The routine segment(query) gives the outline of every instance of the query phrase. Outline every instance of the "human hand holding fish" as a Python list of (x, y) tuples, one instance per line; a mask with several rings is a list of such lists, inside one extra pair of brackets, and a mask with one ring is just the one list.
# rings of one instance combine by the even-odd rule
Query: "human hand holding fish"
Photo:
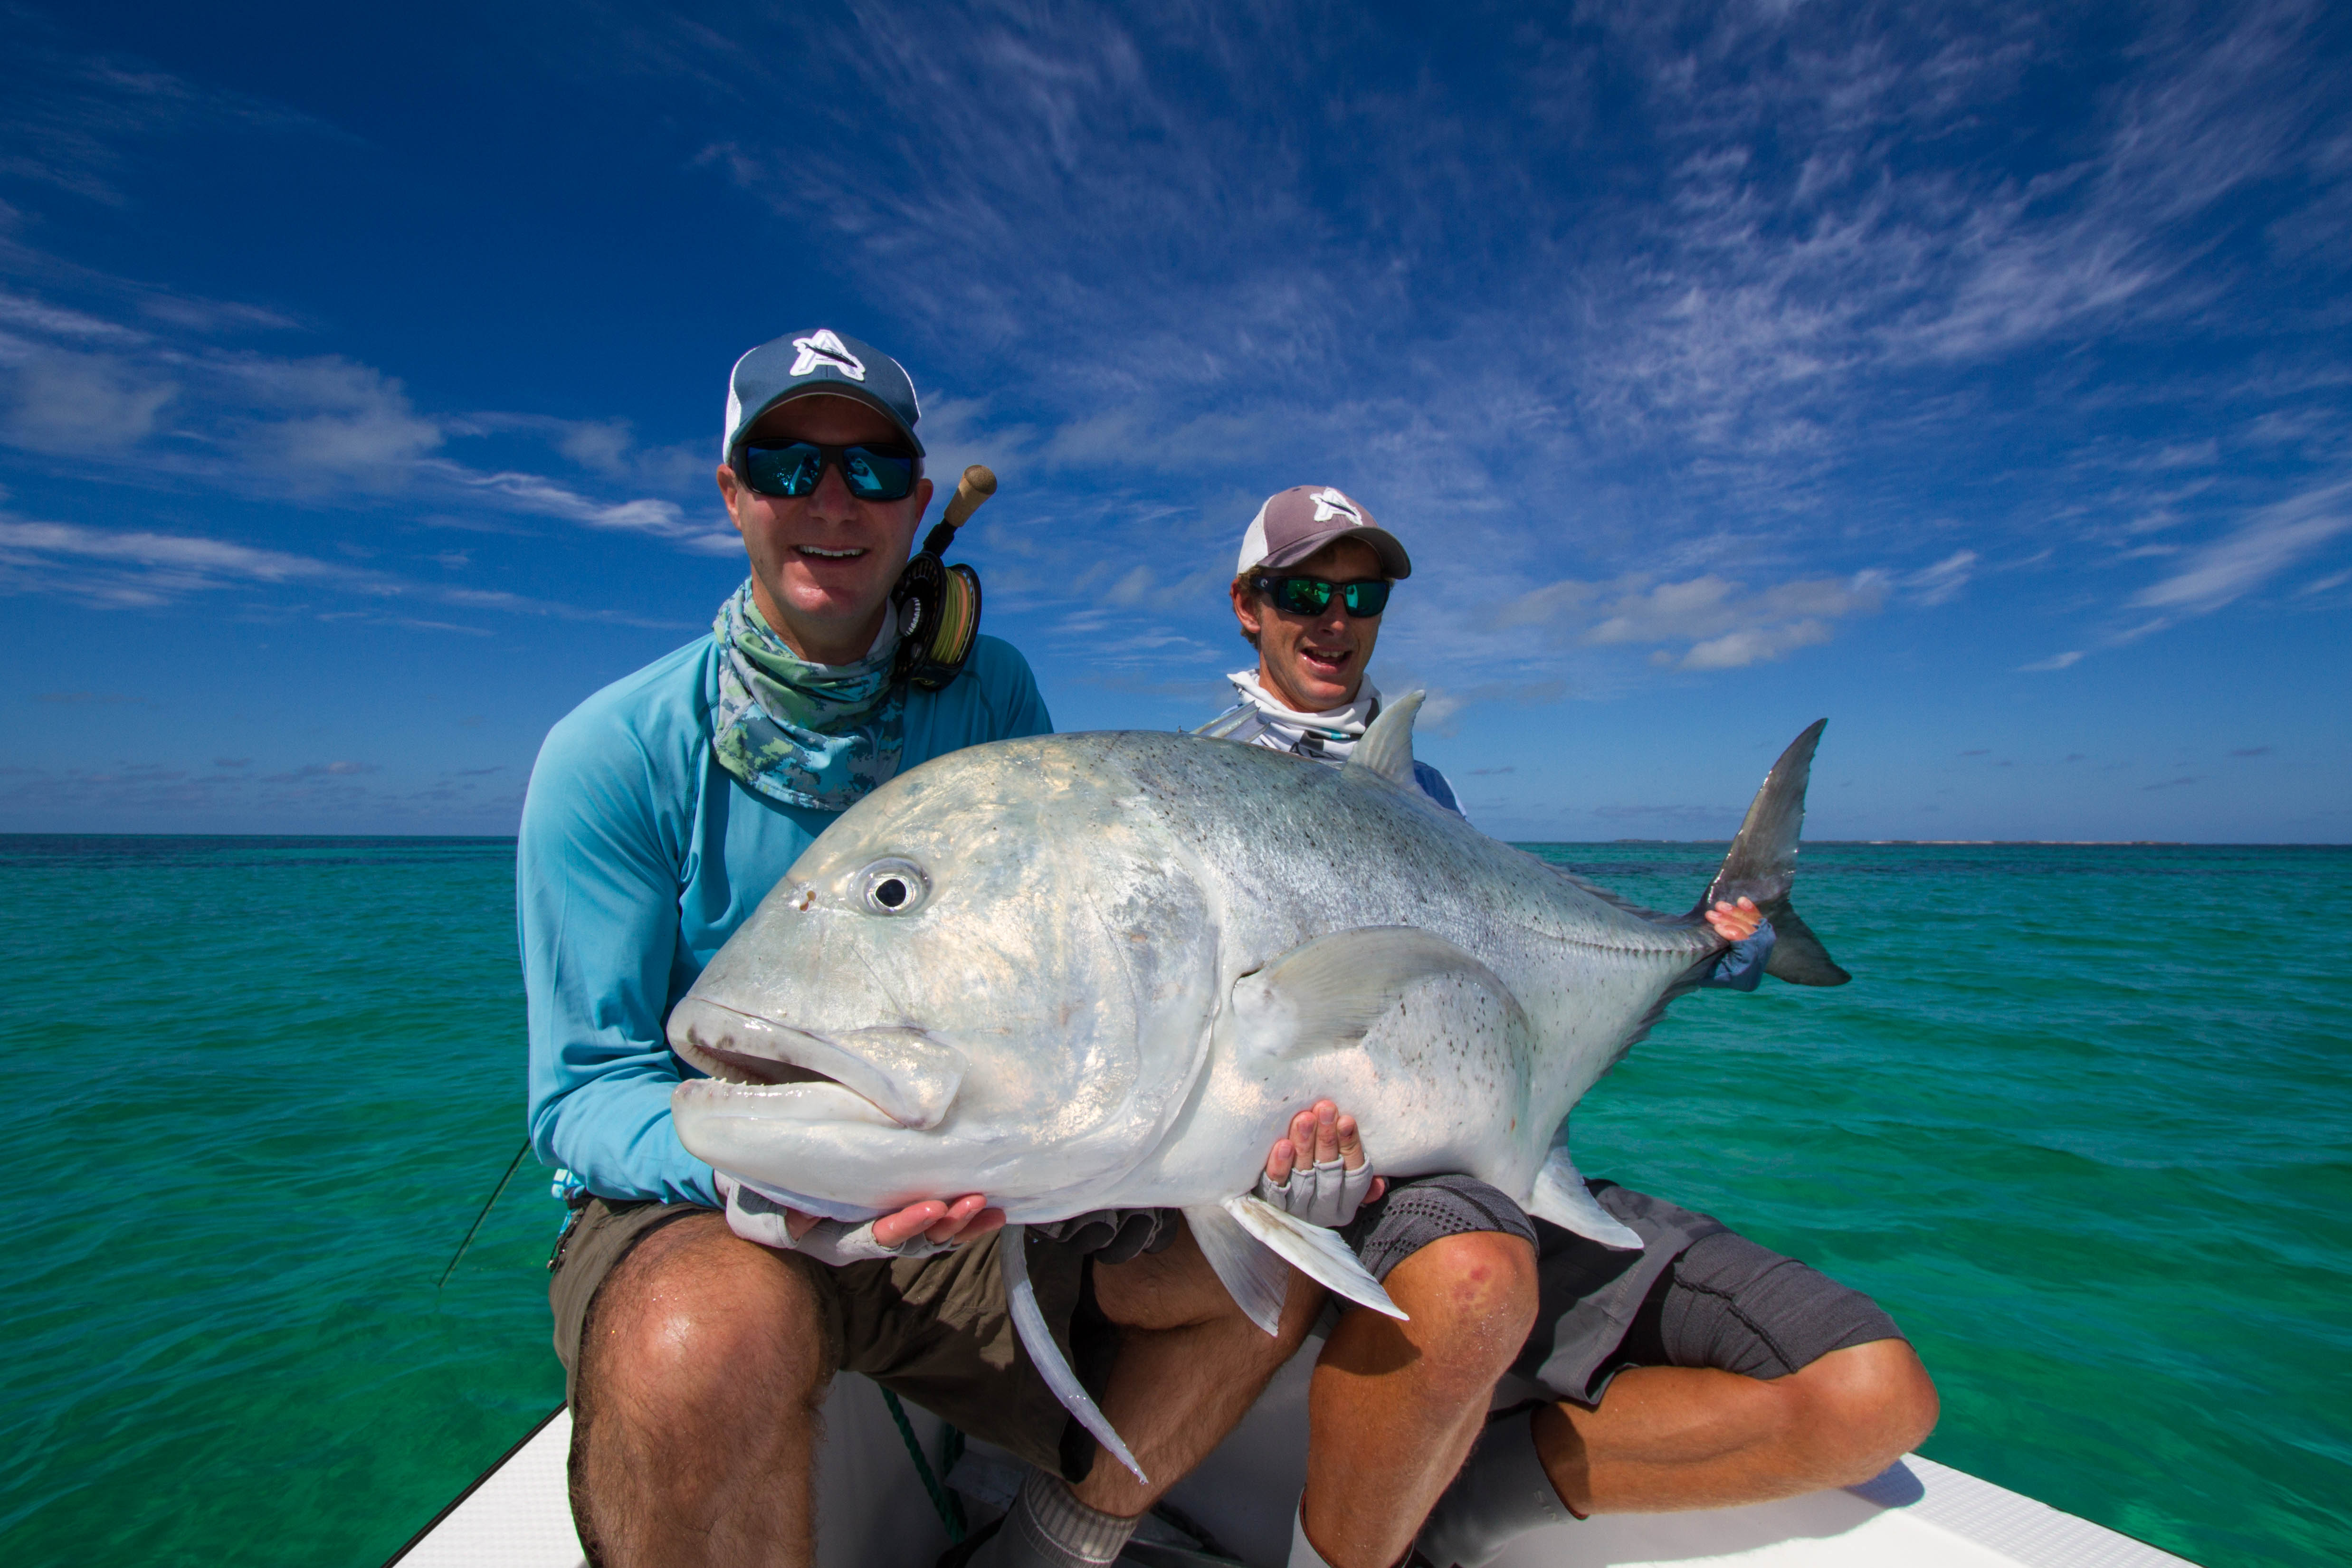
[(1736, 904), (1719, 902), (1705, 912), (1705, 918), (1719, 936), (1735, 946), (1753, 936), (1764, 918), (1751, 898), (1743, 896)]
[(1334, 1102), (1325, 1099), (1294, 1115), (1286, 1135), (1274, 1144), (1256, 1189), (1257, 1196), (1297, 1218), (1329, 1228), (1349, 1224), (1362, 1203), (1379, 1200), (1388, 1185), (1370, 1169), (1355, 1118), (1339, 1113)]
[(911, 1204), (895, 1213), (854, 1226), (799, 1211), (781, 1203), (724, 1172), (714, 1172), (714, 1184), (724, 1203), (728, 1225), (737, 1236), (760, 1245), (801, 1252), (832, 1265), (888, 1258), (921, 1258), (982, 1239), (1003, 1226), (1003, 1211), (988, 1207), (982, 1195), (970, 1194), (950, 1202), (934, 1199)]

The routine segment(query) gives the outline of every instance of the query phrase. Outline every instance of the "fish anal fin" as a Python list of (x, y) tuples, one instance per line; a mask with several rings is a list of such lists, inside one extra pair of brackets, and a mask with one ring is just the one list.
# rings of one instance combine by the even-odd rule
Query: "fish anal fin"
[(1639, 1250), (1645, 1245), (1638, 1234), (1605, 1211), (1592, 1196), (1563, 1144), (1555, 1144), (1538, 1176), (1525, 1211), (1604, 1245), (1621, 1250)]
[(1270, 1336), (1279, 1334), (1281, 1314), (1288, 1291), (1290, 1268), (1282, 1256), (1262, 1243), (1221, 1205), (1197, 1205), (1181, 1209), (1189, 1228), (1212, 1269), (1247, 1317)]
[(1026, 1268), (1026, 1228), (1018, 1224), (1005, 1226), (999, 1236), (1000, 1265), (1006, 1291), (1007, 1302), (1017, 1333), (1035, 1369), (1064, 1407), (1143, 1485), (1150, 1484), (1136, 1458), (1081, 1383), (1046, 1325)]
[(1418, 689), (1385, 706), (1351, 750), (1343, 769), (1349, 774), (1370, 773), (1408, 789), (1416, 789), (1412, 738), (1412, 722), (1426, 695)]
[(1332, 1291), (1400, 1321), (1409, 1321), (1408, 1314), (1395, 1305), (1379, 1281), (1372, 1277), (1336, 1231), (1297, 1218), (1249, 1194), (1225, 1200), (1221, 1207), (1276, 1255)]
[(1381, 925), (1338, 933), (1305, 943), (1234, 984), (1230, 1014), (1235, 1053), (1246, 1057), (1293, 1057), (1354, 1045), (1418, 983), (1451, 976), (1488, 995), (1503, 1029), (1516, 1032), (1528, 1028), (1524, 1012), (1506, 984), (1474, 956), (1440, 937), (1414, 927)]

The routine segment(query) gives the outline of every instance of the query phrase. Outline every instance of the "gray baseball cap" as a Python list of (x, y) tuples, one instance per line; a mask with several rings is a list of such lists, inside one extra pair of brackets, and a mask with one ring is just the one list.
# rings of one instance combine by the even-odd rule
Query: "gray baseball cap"
[(878, 410), (896, 424), (919, 455), (925, 451), (913, 428), (921, 416), (919, 401), (910, 379), (898, 361), (862, 340), (824, 328), (783, 336), (748, 350), (737, 361), (730, 373), (721, 459), (730, 462), (745, 432), (770, 410), (796, 397), (819, 394), (848, 397)]
[(1257, 567), (1277, 570), (1297, 564), (1338, 538), (1358, 538), (1377, 552), (1384, 572), (1392, 579), (1407, 579), (1412, 568), (1403, 546), (1357, 503), (1331, 486), (1297, 486), (1276, 494), (1265, 502), (1244, 533), (1235, 576)]

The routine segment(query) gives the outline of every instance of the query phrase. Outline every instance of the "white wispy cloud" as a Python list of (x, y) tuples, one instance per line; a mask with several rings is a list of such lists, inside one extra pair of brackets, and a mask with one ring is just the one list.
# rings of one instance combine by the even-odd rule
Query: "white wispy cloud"
[[(1550, 681), (1589, 695), (1677, 670), (1702, 676), (1901, 629), (1895, 614), (1986, 603), (1985, 577), (2068, 602), (2001, 663), (2095, 645), (2119, 608), (2148, 636), (2320, 558), (2334, 525), (2295, 507), (2352, 464), (2340, 339), (2324, 329), (2352, 212), (2345, 71), (2313, 54), (2325, 16), (2310, 3), (2082, 16), (2015, 3), (1953, 9), (1685, 5), (1436, 20), (1214, 3), (1164, 12), (1029, 3), (745, 9), (722, 27), (664, 14), (583, 13), (583, 66), (669, 88), (709, 127), (691, 179), (806, 260), (836, 325), (898, 351), (924, 390), (935, 476), (985, 459), (1007, 487), (969, 538), (989, 564), (992, 610), (1095, 650), (1118, 636), (1118, 678), (1210, 674), (1235, 653), (1220, 592), (1242, 524), (1268, 490), (1312, 478), (1356, 493), (1415, 549), (1385, 644), (1455, 704), (1506, 703)], [(0, 271), (49, 279), (0, 296), (0, 441), (52, 464), (136, 455), (131, 482), (529, 521), (690, 553), (740, 550), (711, 497), (706, 407), (677, 426), (642, 407), (591, 418), (425, 407), (427, 369), (223, 341), (296, 326), (286, 308), (179, 298), (158, 286), (25, 267), (23, 238), (0, 235)], [(119, 201), (125, 149), (188, 115), (267, 135), (326, 135), (158, 72), (57, 56), (16, 119), (48, 184)], [(1430, 28), (1491, 46), (1434, 57)]]
[(688, 521), (680, 505), (665, 499), (640, 498), (620, 503), (601, 503), (541, 476), (518, 472), (478, 473), (453, 464), (436, 461), (419, 465), (467, 489), (494, 493), (515, 509), (557, 517), (599, 530), (630, 532), (678, 542), (686, 548), (708, 553), (731, 555), (741, 551), (740, 537), (730, 529)]
[[(667, 496), (603, 498), (546, 474), (473, 465), (448, 455), (454, 442), (519, 427), (544, 435), (591, 480), (656, 476), (688, 493), (707, 492), (708, 468), (677, 452), (634, 450), (625, 425), (509, 416), (436, 415), (418, 409), (400, 379), (337, 354), (293, 356), (218, 347), (51, 304), (32, 295), (0, 293), (0, 444), (55, 458), (141, 456), (110, 471), (118, 479), (163, 486), (215, 486), (323, 504), (419, 493), (445, 504), (486, 506), (500, 513), (554, 518), (589, 529), (639, 534), (695, 553), (732, 554), (741, 548), (714, 501), (698, 517)], [(200, 301), (204, 328), (217, 328), (218, 307)], [(137, 293), (134, 303), (156, 316), (152, 293)]]
[(1979, 559), (1976, 551), (1962, 549), (1937, 562), (1912, 574), (1904, 580), (1903, 586), (1912, 591), (1920, 604), (1927, 606), (1939, 605), (1958, 596), (1973, 576)]
[(47, 185), (108, 206), (124, 207), (129, 201), (121, 183), (137, 154), (166, 140), (202, 131), (241, 134), (261, 139), (350, 140), (334, 127), (284, 105), (215, 87), (118, 56), (91, 57), (77, 51), (48, 19), (22, 7), (6, 16), (11, 53), (10, 90), (0, 121), (0, 173)]
[(2352, 480), (2309, 490), (2263, 508), (2229, 533), (2188, 555), (2171, 574), (2133, 595), (2134, 607), (2190, 614), (2210, 612), (2257, 588), (2352, 528)]
[[(370, 613), (347, 602), (406, 601), (506, 613), (646, 626), (674, 624), (501, 591), (421, 582), (394, 572), (200, 536), (114, 529), (0, 516), (0, 592), (49, 592), (104, 604), (152, 607), (203, 594), (261, 587), (311, 585), (332, 590), (336, 600), (331, 607), (307, 606), (303, 612), (326, 618)], [(471, 632), (470, 627), (450, 625), (433, 628)]]
[[(713, 88), (719, 124), (703, 162), (793, 226), (814, 226), (881, 282), (870, 298), (918, 370), (945, 366), (974, 448), (1052, 505), (1079, 490), (1107, 500), (1097, 525), (1039, 545), (1040, 581), (1077, 582), (1097, 555), (1223, 554), (1248, 514), (1199, 512), (1179, 528), (1119, 517), (1117, 499), (1330, 479), (1392, 518), (1423, 563), (1407, 593), (1454, 625), (1451, 656), (1401, 615), (1412, 658), (1468, 691), (1517, 662), (1477, 617), (1511, 577), (1586, 594), (1575, 647), (1643, 649), (1655, 664), (1702, 672), (1794, 655), (1895, 598), (1924, 611), (1958, 601), (1990, 560), (2098, 548), (2124, 526), (2194, 537), (2213, 525), (2210, 469), (2231, 456), (2189, 417), (2146, 471), (2193, 482), (2091, 499), (2057, 457), (2006, 481), (2063, 492), (2074, 522), (1922, 517), (1918, 491), (2017, 463), (2000, 444), (2026, 426), (2005, 381), (2020, 366), (2154, 330), (2203, 337), (2244, 329), (2215, 260), (2241, 203), (2294, 173), (2323, 193), (2352, 172), (2307, 151), (2335, 77), (2308, 69), (2309, 4), (2135, 16), (2111, 70), (2074, 20), (2020, 5), (1951, 11), (1676, 6), (1520, 20), (1500, 71), (1367, 77), (1364, 46), (1412, 49), (1410, 26), (1322, 30), (1293, 12), (1212, 6), (1177, 18), (1046, 3), (1020, 8), (946, 6), (925, 13), (926, 50), (885, 47), (904, 19), (880, 8), (771, 16), (772, 48), (680, 26), (646, 53)], [(788, 145), (757, 123), (766, 93), (813, 72), (847, 87), (798, 120)], [(1808, 613), (1711, 583), (1844, 583), (1833, 604)], [(2018, 154), (1991, 128), (2052, 122), (2051, 141)], [(1657, 602), (1603, 606), (1604, 583), (1640, 577)], [(1159, 609), (1126, 565), (1121, 601)], [(864, 132), (877, 113), (904, 132), (884, 146)], [(1871, 472), (1890, 447), (1919, 474)]]
[(0, 326), (16, 327), (50, 337), (99, 341), (142, 342), (146, 335), (120, 324), (0, 288)]
[[(97, 601), (127, 605), (157, 605), (196, 593), (238, 584), (279, 584), (355, 580), (351, 569), (295, 555), (201, 538), (134, 531), (109, 531), (69, 524), (0, 519), (0, 590), (59, 591)], [(100, 571), (58, 570), (61, 562), (101, 565)]]
[(1892, 585), (1884, 573), (1868, 570), (1851, 578), (1795, 580), (1752, 591), (1738, 581), (1712, 574), (1682, 580), (1651, 581), (1635, 576), (1608, 585), (1568, 580), (1545, 586), (1502, 606), (1494, 620), (1501, 627), (1538, 625), (1559, 637), (1591, 646), (1681, 644), (1679, 653), (1663, 647), (1650, 656), (1654, 664), (1696, 671), (1732, 669), (1783, 657), (1792, 651), (1831, 640), (1832, 622), (1855, 615), (1874, 613), (1885, 605)]
[[(719, 541), (671, 495), (593, 495), (634, 479), (682, 486), (684, 469), (629, 448), (625, 422), (609, 422), (600, 443), (583, 422), (543, 422), (566, 430), (558, 452), (588, 483), (461, 460), (453, 448), (483, 431), (482, 419), (418, 408), (397, 374), (337, 353), (289, 353), (228, 346), (218, 340), (299, 329), (301, 322), (268, 303), (213, 298), (151, 280), (113, 276), (30, 243), (31, 226), (0, 220), (0, 446), (62, 462), (104, 457), (115, 483), (289, 498), (310, 505), (374, 504), (394, 495), (646, 536), (690, 551), (711, 551)], [(12, 56), (11, 94), (0, 118), (0, 174), (116, 207), (130, 202), (121, 180), (160, 144), (200, 136), (255, 149), (351, 144), (343, 131), (285, 106), (208, 85), (119, 54), (77, 52), (59, 26), (21, 10), (3, 18)]]

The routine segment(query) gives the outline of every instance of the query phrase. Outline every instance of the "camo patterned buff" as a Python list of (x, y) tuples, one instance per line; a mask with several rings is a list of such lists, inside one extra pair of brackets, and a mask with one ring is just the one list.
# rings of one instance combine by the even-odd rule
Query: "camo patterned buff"
[(891, 679), (897, 641), (895, 620), (887, 616), (884, 634), (863, 660), (835, 666), (803, 661), (777, 636), (755, 606), (749, 580), (721, 606), (712, 628), (722, 652), (712, 743), (719, 764), (748, 787), (780, 802), (840, 811), (896, 775), (903, 748), (905, 688)]

